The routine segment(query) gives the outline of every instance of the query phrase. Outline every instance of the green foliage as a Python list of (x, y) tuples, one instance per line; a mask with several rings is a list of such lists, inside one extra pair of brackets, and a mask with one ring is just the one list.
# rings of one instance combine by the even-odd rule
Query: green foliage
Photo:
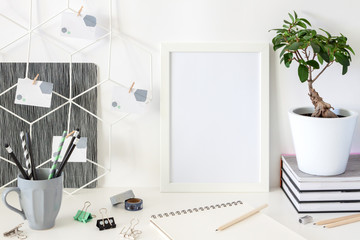
[(281, 49), (280, 58), (280, 63), (284, 63), (285, 67), (290, 67), (291, 63), (296, 62), (299, 64), (298, 69), (298, 75), (301, 82), (304, 82), (308, 80), (313, 80), (311, 73), (325, 63), (326, 68), (334, 62), (338, 63), (342, 65), (342, 75), (346, 74), (351, 61), (351, 53), (355, 54), (352, 48), (347, 43), (347, 38), (341, 34), (338, 36), (333, 36), (327, 31), (320, 28), (321, 32), (319, 33), (315, 30), (308, 27), (312, 27), (310, 23), (306, 18), (299, 18), (295, 10), (293, 15), (289, 13), (289, 20), (284, 20), (283, 28), (273, 29), (269, 31), (276, 31), (276, 35), (272, 40), (274, 51)]

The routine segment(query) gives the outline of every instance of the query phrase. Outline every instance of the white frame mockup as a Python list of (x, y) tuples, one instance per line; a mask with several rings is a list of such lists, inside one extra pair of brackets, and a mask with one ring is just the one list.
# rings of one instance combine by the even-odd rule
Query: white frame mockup
[[(268, 43), (163, 43), (161, 50), (162, 69), (161, 96), (160, 106), (161, 110), (161, 192), (265, 192), (269, 191), (269, 50)], [(172, 151), (176, 146), (171, 141), (172, 132), (175, 132), (176, 124), (172, 121), (171, 116), (176, 115), (176, 109), (173, 108), (174, 102), (179, 105), (179, 99), (172, 101), (172, 91), (182, 91), (184, 86), (178, 86), (187, 83), (177, 80), (175, 90), (172, 80), (180, 78), (174, 74), (183, 74), (178, 72), (194, 71), (192, 67), (184, 69), (175, 67), (180, 62), (174, 58), (179, 52), (182, 57), (188, 57), (191, 62), (194, 53), (202, 59), (206, 59), (209, 56), (213, 58), (215, 63), (219, 53), (223, 55), (225, 60), (233, 61), (233, 56), (227, 53), (234, 53), (245, 62), (247, 62), (244, 54), (252, 54), (256, 57), (254, 61), (249, 61), (250, 66), (248, 68), (258, 72), (256, 74), (258, 80), (257, 87), (249, 90), (256, 94), (258, 103), (252, 106), (257, 112), (257, 122), (256, 129), (247, 129), (248, 133), (256, 132), (257, 143), (255, 147), (257, 159), (255, 166), (249, 171), (254, 171), (254, 176), (258, 176), (255, 181), (241, 181), (237, 182), (225, 180), (201, 182), (189, 180), (190, 181), (175, 181), (172, 175), (173, 171), (180, 171), (181, 179), (186, 178), (187, 174), (183, 168), (173, 170), (176, 164), (172, 163)], [(238, 62), (234, 63), (229, 62), (230, 70), (233, 69), (237, 78), (244, 78), (236, 67)], [(195, 89), (194, 91), (201, 92), (202, 87), (197, 84), (186, 87)], [(213, 161), (218, 161), (211, 165), (214, 169), (221, 163), (218, 159)], [(246, 164), (253, 164), (253, 159), (249, 160), (242, 158), (241, 161), (246, 161)], [(186, 92), (180, 92), (184, 94), (184, 99), (189, 103), (189, 98)], [(205, 143), (199, 141), (199, 148), (206, 148)], [(246, 101), (245, 97), (239, 94), (239, 101)], [(202, 169), (198, 169), (199, 175), (206, 174)], [(191, 129), (191, 123), (188, 130), (192, 131), (197, 129)], [(219, 93), (220, 98), (227, 95), (220, 95), (225, 93)], [(199, 97), (190, 101), (199, 101)], [(242, 109), (233, 108), (235, 112)], [(253, 104), (249, 100), (247, 104)], [(233, 174), (237, 170), (231, 170)], [(211, 54), (205, 56), (200, 54)], [(174, 159), (179, 159), (177, 155)], [(178, 153), (182, 151), (173, 151)], [(236, 155), (234, 159), (239, 158)], [(228, 69), (226, 74), (229, 75)], [(245, 139), (239, 140), (246, 141)], [(206, 159), (212, 161), (212, 159)]]

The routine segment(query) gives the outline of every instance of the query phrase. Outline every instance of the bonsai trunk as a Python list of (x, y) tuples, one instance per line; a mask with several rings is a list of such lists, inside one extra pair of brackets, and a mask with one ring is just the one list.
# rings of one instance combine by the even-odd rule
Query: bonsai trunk
[(323, 101), (323, 100), (319, 95), (317, 91), (316, 92), (312, 85), (313, 81), (309, 80), (308, 79), (309, 95), (309, 96), (315, 108), (314, 112), (312, 113), (311, 117), (315, 117), (332, 118), (337, 118), (338, 116), (330, 110), (331, 108), (333, 109), (330, 104)]

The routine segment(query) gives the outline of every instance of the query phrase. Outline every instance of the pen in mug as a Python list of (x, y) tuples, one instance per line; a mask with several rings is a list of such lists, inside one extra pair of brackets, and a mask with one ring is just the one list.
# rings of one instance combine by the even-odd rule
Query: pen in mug
[(79, 142), (80, 136), (79, 134), (74, 141), (69, 151), (64, 157), (62, 161), (62, 163), (60, 167), (55, 176), (58, 177), (62, 174), (61, 173), (63, 170), (70, 157), (72, 153), (76, 147), (77, 143)]
[(31, 180), (32, 178), (32, 172), (31, 161), (27, 146), (25, 138), (25, 135), (23, 131), (21, 131), (20, 134), (21, 144), (23, 149), (23, 153), (25, 161), (26, 170), (28, 175)]
[(38, 177), (37, 176), (35, 163), (32, 153), (31, 142), (31, 138), (29, 132), (25, 132), (25, 136), (26, 144), (27, 146), (30, 159), (32, 171), (32, 174), (33, 180), (38, 180)]
[(64, 143), (67, 131), (63, 131), (63, 133), (58, 147), (57, 152), (53, 153), (55, 154), (53, 164), (51, 168), (50, 173), (48, 177), (48, 179), (52, 179), (54, 176), (55, 175), (57, 166), (58, 160), (60, 156), (61, 151)]
[(16, 157), (13, 152), (13, 151), (10, 146), (9, 144), (5, 144), (5, 147), (7, 151), (10, 155), (14, 162), (16, 164), (20, 171), (23, 176), (24, 179), (29, 180), (30, 180), (29, 176), (27, 174)]

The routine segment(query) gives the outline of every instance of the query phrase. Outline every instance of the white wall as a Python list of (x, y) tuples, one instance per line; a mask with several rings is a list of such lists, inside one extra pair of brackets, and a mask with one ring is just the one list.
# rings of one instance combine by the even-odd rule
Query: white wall
[[(149, 111), (143, 115), (132, 115), (114, 126), (112, 135), (114, 151), (112, 165), (112, 172), (99, 182), (103, 186), (159, 186), (159, 173), (160, 140), (159, 134), (160, 124), (159, 112), (160, 70), (160, 42), (240, 42), (261, 41), (268, 42), (270, 47), (271, 40), (275, 33), (267, 31), (272, 28), (278, 28), (289, 11), (296, 10), (299, 16), (307, 18), (315, 28), (321, 27), (335, 34), (341, 33), (348, 37), (350, 44), (356, 53), (360, 54), (360, 26), (357, 15), (360, 4), (354, 0), (344, 1), (343, 6), (326, 1), (315, 1), (305, 0), (301, 1), (277, 0), (270, 1), (262, 0), (126, 0), (119, 0), (113, 2), (114, 12), (114, 28), (130, 36), (143, 44), (153, 52), (153, 69), (154, 84), (153, 99), (149, 106)], [(279, 65), (278, 54), (270, 50), (270, 180), (271, 186), (279, 186), (279, 158), (281, 153), (294, 153), (287, 115), (287, 110), (292, 107), (312, 104), (307, 95), (307, 87), (298, 80), (296, 66), (289, 69)], [(356, 54), (346, 76), (341, 76), (341, 67), (333, 65), (317, 82), (315, 86), (323, 98), (334, 106), (347, 108), (360, 112), (360, 95), (357, 91), (360, 87), (360, 59)], [(352, 152), (360, 152), (360, 127), (358, 123), (354, 139)], [(95, 10), (97, 5), (108, 1), (71, 1), (75, 8), (83, 4), (87, 4)], [(49, 11), (54, 11), (53, 3), (41, 1)], [(98, 145), (102, 152), (107, 146), (107, 142)], [(106, 22), (106, 14), (101, 14)], [(1, 23), (1, 30), (5, 26)], [(48, 12), (43, 10), (44, 15)]]

